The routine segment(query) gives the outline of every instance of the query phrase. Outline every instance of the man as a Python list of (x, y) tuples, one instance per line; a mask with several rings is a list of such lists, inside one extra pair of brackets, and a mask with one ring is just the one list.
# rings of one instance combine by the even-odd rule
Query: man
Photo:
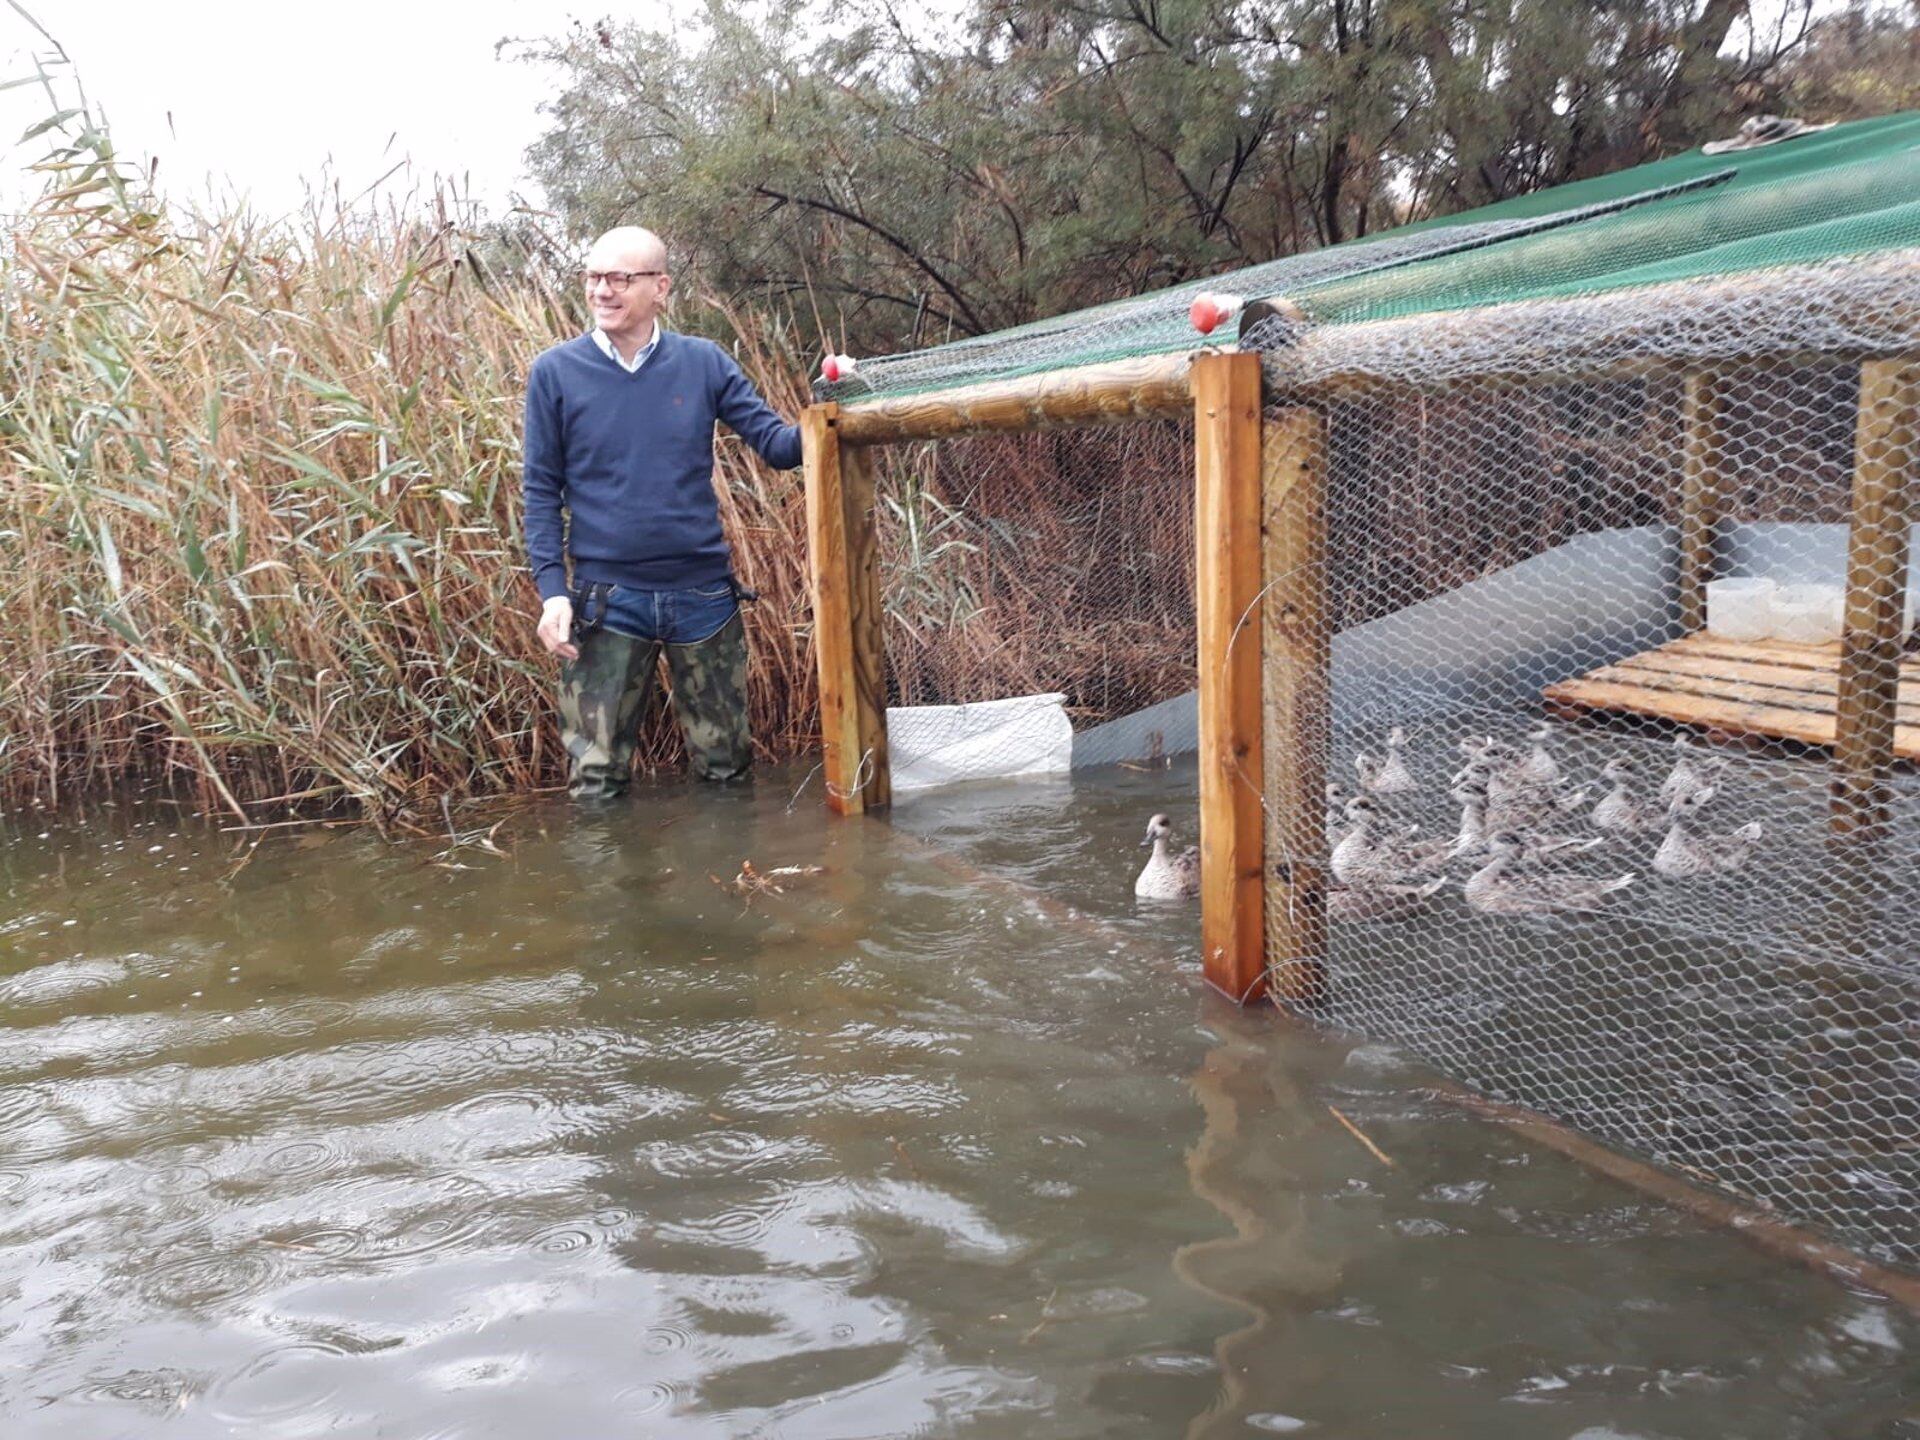
[(747, 654), (739, 605), (744, 593), (734, 579), (712, 482), (714, 423), (722, 419), (772, 466), (791, 469), (802, 460), (798, 427), (781, 423), (731, 357), (712, 342), (662, 330), (658, 318), (672, 287), (665, 248), (658, 236), (636, 226), (602, 234), (588, 253), (584, 281), (596, 328), (540, 354), (529, 372), (524, 435), (525, 533), (542, 609), (537, 632), (546, 649), (563, 660), (559, 699), (573, 795), (612, 797), (625, 793), (641, 723), (654, 698), (660, 654), (669, 662), (675, 711), (696, 777), (723, 782), (745, 776), (752, 760), (746, 703)]

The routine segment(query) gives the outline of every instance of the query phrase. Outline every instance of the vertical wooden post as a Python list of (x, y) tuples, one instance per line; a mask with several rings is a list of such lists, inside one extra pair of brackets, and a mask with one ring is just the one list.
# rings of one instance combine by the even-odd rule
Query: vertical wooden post
[(810, 570), (827, 804), (837, 813), (851, 816), (891, 798), (886, 761), (878, 596), (872, 521), (873, 484), (870, 464), (862, 453), (841, 447), (837, 430), (839, 406), (830, 402), (806, 407), (801, 417)]
[(1270, 984), (1278, 1000), (1310, 1006), (1326, 998), (1327, 974), (1325, 787), (1330, 749), (1330, 615), (1326, 600), (1326, 534), (1327, 429), (1324, 415), (1313, 409), (1292, 406), (1268, 416), (1263, 436), (1263, 647), (1265, 746), (1269, 773), (1266, 849), (1274, 879), (1270, 889)]
[(1706, 626), (1706, 583), (1715, 577), (1716, 547), (1724, 503), (1720, 453), (1725, 380), (1713, 371), (1689, 372), (1684, 379), (1682, 420), (1683, 430), (1683, 469), (1680, 492), (1678, 601), (1681, 626), (1688, 633), (1700, 631)]
[(841, 473), (848, 549), (850, 626), (852, 641), (855, 722), (858, 742), (865, 766), (860, 785), (863, 807), (870, 811), (888, 808), (892, 799), (886, 723), (886, 690), (884, 636), (876, 530), (876, 487), (873, 451), (866, 446), (841, 446)]
[(1212, 353), (1196, 358), (1191, 372), (1195, 413), (1199, 751), (1202, 944), (1205, 978), (1237, 1003), (1249, 1003), (1265, 992), (1262, 720), (1261, 711), (1260, 526), (1262, 376), (1258, 355), (1250, 353)]
[(1837, 693), (1836, 740), (1829, 824), (1834, 835), (1864, 838), (1883, 834), (1890, 818), (1891, 793), (1887, 777), (1892, 764), (1902, 627), (1908, 572), (1908, 546), (1916, 477), (1920, 472), (1920, 371), (1909, 362), (1886, 360), (1862, 364), (1858, 406), (1846, 583), (1846, 604)]

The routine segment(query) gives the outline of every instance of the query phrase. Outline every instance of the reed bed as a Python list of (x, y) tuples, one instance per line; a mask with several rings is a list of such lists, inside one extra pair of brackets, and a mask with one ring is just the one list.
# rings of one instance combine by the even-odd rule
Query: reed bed
[[(532, 358), (585, 323), (557, 246), (539, 236), (473, 228), (449, 199), (428, 212), (321, 210), (288, 219), (170, 214), (100, 167), (73, 165), (12, 228), (0, 266), (0, 807), (11, 811), (133, 791), (161, 791), (245, 825), (342, 811), (397, 830), (443, 830), (448, 800), (539, 792), (565, 781), (553, 695), (557, 664), (539, 648), (521, 526), (519, 442), (525, 375)], [(1065, 688), (1088, 720), (1191, 685), (1191, 495), (1182, 437), (1116, 432), (1003, 438), (885, 454), (882, 462), (882, 583), (896, 702), (924, 703)], [(818, 748), (817, 687), (807, 590), (804, 496), (798, 472), (772, 473), (724, 430), (716, 447), (717, 490), (741, 580), (762, 598), (749, 608), (752, 721), (762, 761), (783, 761)], [(807, 362), (793, 322), (701, 295), (679, 301), (673, 324), (722, 337), (776, 408), (791, 417), (807, 399)], [(651, 769), (680, 764), (679, 738), (663, 712), (648, 723), (639, 759)]]
[[(347, 808), (387, 825), (437, 815), (442, 797), (527, 792), (564, 779), (551, 691), (556, 669), (532, 633), (539, 605), (526, 570), (519, 500), (519, 437), (525, 372), (534, 355), (581, 329), (575, 297), (527, 255), (466, 227), (446, 202), (426, 219), (313, 210), (296, 220), (170, 216), (79, 165), (14, 225), (0, 267), (0, 803), (12, 809), (134, 787), (161, 787), (250, 823), (273, 811)], [(782, 759), (815, 743), (815, 690), (807, 624), (803, 498), (797, 474), (774, 474), (726, 435), (717, 446), (718, 489), (743, 580), (763, 597), (751, 610), (754, 726), (766, 758)], [(723, 333), (775, 407), (792, 415), (806, 396), (790, 330), (697, 297), (676, 317), (681, 327)], [(648, 729), (646, 762), (672, 764), (678, 744), (663, 716)]]

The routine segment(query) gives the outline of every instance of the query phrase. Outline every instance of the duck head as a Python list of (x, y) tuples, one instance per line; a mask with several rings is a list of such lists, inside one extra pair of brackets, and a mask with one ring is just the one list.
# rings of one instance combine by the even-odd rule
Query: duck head
[(1167, 838), (1171, 833), (1171, 827), (1168, 816), (1162, 812), (1151, 817), (1147, 826), (1145, 837), (1141, 843), (1141, 848), (1150, 848), (1155, 841)]
[(1718, 790), (1712, 786), (1701, 786), (1683, 792), (1676, 796), (1669, 808), (1670, 817), (1677, 820), (1697, 814), (1713, 799)]
[(1369, 797), (1362, 795), (1354, 798), (1345, 805), (1344, 813), (1348, 820), (1356, 824), (1370, 824), (1380, 819), (1382, 813), (1378, 804)]

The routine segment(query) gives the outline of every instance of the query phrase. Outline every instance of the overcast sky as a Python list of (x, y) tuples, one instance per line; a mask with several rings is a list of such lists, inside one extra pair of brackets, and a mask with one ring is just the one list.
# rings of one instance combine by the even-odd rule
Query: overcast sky
[[(71, 56), (89, 98), (105, 114), (121, 153), (158, 158), (165, 190), (175, 197), (205, 194), (210, 174), (273, 214), (298, 207), (306, 182), (326, 171), (352, 196), (403, 159), (422, 183), (436, 175), (469, 177), (474, 192), (497, 208), (517, 189), (538, 196), (525, 175), (523, 152), (543, 130), (537, 110), (553, 79), (531, 65), (495, 57), (497, 40), (562, 33), (576, 17), (632, 16), (661, 25), (675, 8), (669, 0), (327, 0), (326, 4), (289, 6), (250, 0), (19, 0)], [(0, 209), (13, 207), (32, 182), (21, 169), (45, 150), (44, 141), (15, 146), (16, 137), (49, 110), (37, 86), (0, 91)], [(32, 57), (48, 48), (4, 0), (0, 0), (0, 81), (33, 73)]]

